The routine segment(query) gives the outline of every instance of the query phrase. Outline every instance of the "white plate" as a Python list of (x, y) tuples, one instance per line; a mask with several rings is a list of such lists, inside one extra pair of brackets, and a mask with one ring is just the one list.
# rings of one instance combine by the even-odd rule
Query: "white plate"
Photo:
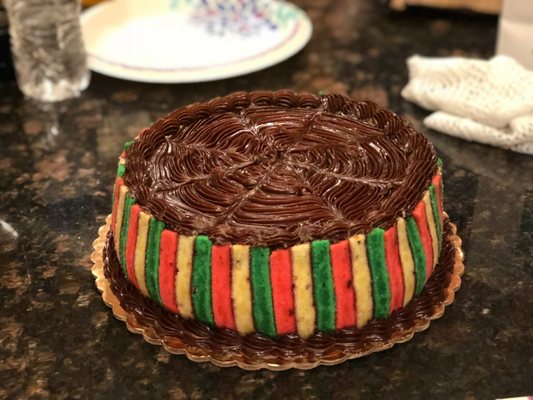
[(167, 83), (199, 82), (226, 78), (253, 72), (274, 65), (297, 53), (309, 41), (312, 31), (311, 21), (303, 11), (288, 2), (269, 0), (116, 0), (99, 4), (83, 12), (81, 20), (89, 66), (94, 71), (118, 78), (137, 81)]

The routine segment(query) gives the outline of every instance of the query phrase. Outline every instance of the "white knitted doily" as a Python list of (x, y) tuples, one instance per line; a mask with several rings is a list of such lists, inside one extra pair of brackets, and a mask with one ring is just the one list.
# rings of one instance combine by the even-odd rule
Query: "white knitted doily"
[(429, 58), (414, 56), (407, 61), (410, 77), (409, 82), (402, 92), (403, 97), (427, 109), (438, 110), (424, 120), (425, 125), (433, 129), (464, 139), (501, 147), (528, 154), (533, 154), (533, 72), (526, 70), (510, 57), (498, 56), (488, 61), (459, 58)]

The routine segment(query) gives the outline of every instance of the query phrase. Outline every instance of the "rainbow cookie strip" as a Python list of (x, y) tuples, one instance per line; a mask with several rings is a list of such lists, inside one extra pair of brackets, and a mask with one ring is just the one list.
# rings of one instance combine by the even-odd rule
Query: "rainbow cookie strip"
[(131, 195), (122, 177), (125, 172), (125, 152), (120, 159), (113, 197), (112, 229), (116, 251), (125, 275), (143, 294), (173, 312), (187, 318), (194, 318), (204, 323), (238, 331), (242, 336), (255, 331), (271, 337), (294, 333), (305, 339), (317, 331), (328, 332), (350, 327), (362, 327), (373, 318), (382, 319), (404, 306), (416, 295), (420, 293), (436, 265), (441, 250), (443, 223), (441, 167), (409, 217), (400, 218), (388, 229), (375, 228), (366, 235), (358, 234), (335, 243), (323, 239), (271, 251), (268, 247), (257, 247), (239, 244), (216, 245), (205, 235), (186, 236), (166, 228), (164, 222), (157, 220), (139, 206)]

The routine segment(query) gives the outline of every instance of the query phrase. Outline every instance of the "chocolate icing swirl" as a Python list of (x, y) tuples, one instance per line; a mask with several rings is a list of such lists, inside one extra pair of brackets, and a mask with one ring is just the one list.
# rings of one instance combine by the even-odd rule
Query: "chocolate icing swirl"
[(286, 335), (273, 339), (258, 333), (253, 333), (243, 336), (232, 330), (210, 326), (196, 320), (186, 319), (165, 309), (150, 299), (143, 296), (125, 277), (116, 255), (111, 231), (109, 232), (103, 253), (105, 277), (110, 280), (111, 289), (126, 312), (135, 316), (137, 323), (144, 327), (149, 327), (154, 330), (156, 337), (163, 338), (172, 347), (176, 347), (178, 343), (184, 343), (189, 353), (194, 353), (199, 356), (209, 355), (219, 360), (240, 360), (248, 364), (261, 363), (283, 364), (289, 360), (312, 363), (318, 360), (337, 360), (344, 354), (363, 353), (376, 346), (376, 343), (388, 343), (392, 337), (408, 339), (412, 328), (433, 315), (435, 307), (442, 303), (446, 297), (455, 261), (455, 250), (451, 241), (451, 228), (447, 220), (444, 225), (443, 245), (438, 264), (421, 293), (413, 298), (407, 305), (393, 312), (388, 318), (379, 320), (373, 319), (361, 329), (353, 328), (340, 330), (333, 333), (318, 332), (305, 340), (294, 334)]
[(367, 233), (375, 227), (389, 228), (397, 218), (413, 210), (436, 172), (436, 156), (433, 148), (426, 138), (411, 127), (406, 120), (370, 102), (359, 102), (340, 95), (326, 95), (321, 97), (284, 90), (276, 92), (237, 93), (176, 110), (147, 129), (127, 151), (125, 181), (140, 205), (177, 232), (184, 234), (206, 234), (219, 245), (227, 242), (278, 247), (324, 238), (336, 241), (357, 233)]

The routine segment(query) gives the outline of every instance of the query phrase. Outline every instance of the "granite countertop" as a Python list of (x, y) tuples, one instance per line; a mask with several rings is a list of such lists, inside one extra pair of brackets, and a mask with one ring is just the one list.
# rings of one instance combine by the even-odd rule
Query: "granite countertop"
[[(247, 76), (209, 83), (178, 85), (155, 85), (127, 82), (93, 74), (91, 85), (80, 98), (46, 110), (24, 100), (12, 82), (0, 85), (0, 398), (19, 399), (120, 399), (127, 398), (210, 399), (255, 398), (356, 399), (371, 398), (418, 399), (485, 399), (533, 394), (533, 158), (427, 131), (421, 124), (426, 112), (402, 100), (399, 93), (408, 78), (404, 59), (415, 53), (436, 56), (458, 55), (488, 57), (493, 54), (497, 22), (496, 18), (413, 9), (397, 15), (375, 0), (299, 0), (314, 21), (315, 31), (310, 44), (293, 58), (271, 68)], [(443, 317), (413, 339), (390, 350), (332, 367), (320, 367), (310, 371), (244, 372), (237, 368), (221, 369), (208, 363), (195, 364), (182, 356), (173, 356), (128, 331), (103, 303), (90, 272), (92, 243), (110, 210), (113, 179), (121, 146), (142, 128), (175, 107), (234, 91), (267, 88), (343, 92), (359, 98), (369, 98), (407, 116), (432, 139), (444, 162), (445, 206), (463, 239), (467, 257), (462, 289)]]

